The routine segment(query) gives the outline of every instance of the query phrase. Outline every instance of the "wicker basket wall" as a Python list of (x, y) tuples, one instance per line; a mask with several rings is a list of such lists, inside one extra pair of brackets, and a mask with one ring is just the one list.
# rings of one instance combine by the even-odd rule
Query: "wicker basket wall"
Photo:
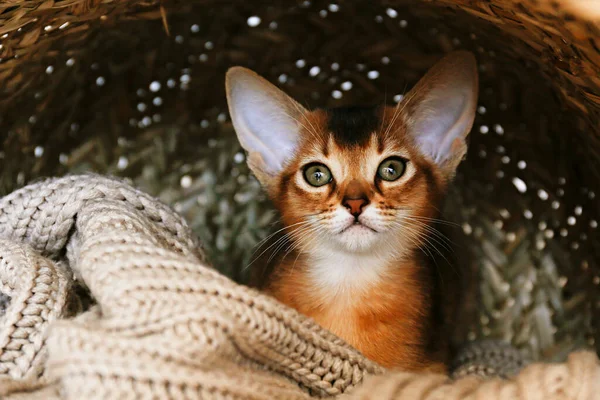
[(277, 219), (247, 168), (227, 115), (223, 87), (226, 68), (245, 64), (280, 85), (285, 91), (313, 106), (326, 106), (397, 101), (443, 53), (463, 47), (477, 54), (481, 76), (480, 104), (468, 154), (446, 206), (446, 216), (465, 238), (455, 249), (468, 275), (477, 276), (473, 301), (465, 305), (460, 340), (490, 337), (507, 339), (537, 359), (561, 360), (574, 348), (600, 346), (600, 238), (598, 234), (600, 182), (600, 6), (592, 1), (557, 0), (501, 1), (450, 0), (430, 1), (280, 1), (267, 4), (247, 1), (59, 0), (6, 0), (0, 3), (0, 196), (39, 177), (89, 171), (126, 176), (138, 186), (171, 204), (188, 219), (205, 243), (217, 268), (239, 281), (246, 279), (248, 259), (257, 243), (272, 230)]

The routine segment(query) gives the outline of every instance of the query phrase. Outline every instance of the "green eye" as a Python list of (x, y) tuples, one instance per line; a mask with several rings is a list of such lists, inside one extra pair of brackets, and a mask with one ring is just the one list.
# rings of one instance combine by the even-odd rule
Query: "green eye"
[(396, 157), (392, 157), (383, 161), (379, 166), (377, 172), (377, 176), (383, 180), (388, 181), (394, 181), (400, 178), (404, 174), (406, 167), (406, 161), (402, 159)]
[(331, 172), (325, 165), (317, 163), (312, 163), (304, 168), (304, 177), (307, 182), (311, 185), (315, 187), (319, 187), (329, 183), (332, 179), (332, 175)]

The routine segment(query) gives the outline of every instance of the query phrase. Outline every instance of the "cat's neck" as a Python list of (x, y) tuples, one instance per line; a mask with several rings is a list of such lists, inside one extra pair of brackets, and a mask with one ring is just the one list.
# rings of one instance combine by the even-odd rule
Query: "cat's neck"
[[(309, 252), (292, 252), (276, 262), (272, 274), (266, 281), (267, 290), (284, 302), (299, 308), (297, 301), (319, 307), (328, 307), (333, 304), (352, 307), (355, 301), (367, 306), (369, 293), (393, 282), (399, 285), (406, 284), (406, 278), (420, 286), (420, 273), (424, 268), (423, 262), (412, 253), (400, 254), (384, 247), (366, 252), (349, 252), (326, 245), (313, 247)], [(399, 288), (394, 293), (403, 292)], [(308, 309), (301, 310), (306, 313)]]
[(402, 260), (395, 259), (391, 252), (375, 252), (353, 253), (337, 250), (328, 246), (320, 248), (308, 253), (300, 255), (305, 263), (307, 277), (318, 291), (322, 292), (327, 297), (348, 295), (352, 296), (377, 285), (394, 271), (393, 269), (401, 267)]

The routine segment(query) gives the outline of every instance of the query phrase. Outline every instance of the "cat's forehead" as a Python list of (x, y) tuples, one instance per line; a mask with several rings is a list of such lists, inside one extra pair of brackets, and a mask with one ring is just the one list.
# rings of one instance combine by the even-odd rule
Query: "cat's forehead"
[(382, 124), (382, 116), (380, 107), (341, 107), (327, 110), (326, 114), (324, 130), (332, 136), (334, 142), (340, 146), (367, 146), (377, 132), (381, 130)]
[(400, 151), (404, 153), (409, 150), (410, 142), (403, 133), (403, 121), (395, 115), (396, 109), (391, 107), (378, 106), (370, 107), (344, 107), (313, 111), (306, 125), (304, 155), (323, 155), (328, 158), (354, 158), (360, 155), (375, 154), (381, 154)]
[(297, 154), (295, 168), (312, 163), (317, 162), (326, 164), (338, 179), (353, 179), (374, 175), (379, 164), (386, 158), (392, 156), (400, 156), (407, 159), (412, 159), (412, 152), (409, 147), (410, 143), (403, 139), (402, 130), (402, 124), (398, 122), (400, 118), (394, 118), (394, 107), (349, 107), (313, 111), (303, 125), (305, 132), (303, 136), (304, 142)]

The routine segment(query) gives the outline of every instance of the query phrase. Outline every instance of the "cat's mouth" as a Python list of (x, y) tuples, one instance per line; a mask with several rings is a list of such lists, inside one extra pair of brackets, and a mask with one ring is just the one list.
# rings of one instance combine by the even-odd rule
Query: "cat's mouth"
[(340, 231), (339, 234), (354, 230), (367, 230), (371, 232), (377, 233), (377, 231), (364, 223), (360, 221), (356, 220), (355, 221), (351, 223)]

